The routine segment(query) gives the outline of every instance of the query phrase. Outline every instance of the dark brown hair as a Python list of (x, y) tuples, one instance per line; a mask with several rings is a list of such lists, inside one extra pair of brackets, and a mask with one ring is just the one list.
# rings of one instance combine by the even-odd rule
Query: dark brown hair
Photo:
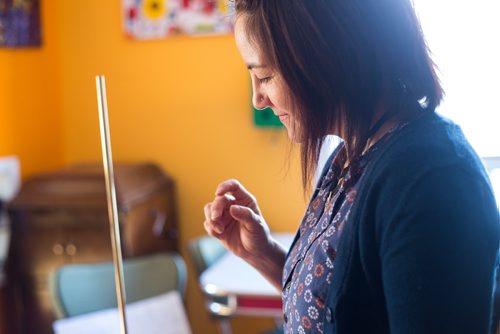
[(303, 183), (304, 189), (308, 189), (313, 174), (317, 167), (317, 161), (323, 140), (332, 128), (342, 124), (348, 159), (352, 165), (362, 153), (368, 139), (369, 128), (373, 121), (376, 109), (382, 103), (401, 118), (409, 118), (428, 110), (434, 110), (441, 100), (443, 93), (417, 18), (410, 0), (235, 0), (236, 15), (245, 17), (245, 31), (249, 39), (261, 52), (263, 58), (281, 74), (290, 92), (290, 98), (299, 120), (302, 137), (301, 154)]

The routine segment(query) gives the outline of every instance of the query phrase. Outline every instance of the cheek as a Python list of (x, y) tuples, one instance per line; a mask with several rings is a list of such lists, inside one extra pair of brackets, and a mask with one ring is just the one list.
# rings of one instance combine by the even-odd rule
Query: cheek
[(272, 98), (274, 100), (273, 103), (283, 111), (285, 111), (289, 113), (293, 110), (292, 106), (291, 99), (284, 93), (282, 89), (275, 89), (277, 90), (273, 91)]
[(286, 86), (283, 82), (278, 73), (275, 78), (268, 84), (267, 88), (267, 92), (268, 96), (275, 106), (281, 109), (289, 110), (290, 108), (289, 98), (287, 98), (288, 94)]

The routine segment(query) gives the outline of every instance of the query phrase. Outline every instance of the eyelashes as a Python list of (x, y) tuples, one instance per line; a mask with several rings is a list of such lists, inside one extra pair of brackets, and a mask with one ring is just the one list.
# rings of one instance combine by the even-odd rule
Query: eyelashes
[(270, 81), (273, 77), (274, 76), (267, 76), (269, 77), (259, 78), (258, 79), (260, 84), (264, 84)]

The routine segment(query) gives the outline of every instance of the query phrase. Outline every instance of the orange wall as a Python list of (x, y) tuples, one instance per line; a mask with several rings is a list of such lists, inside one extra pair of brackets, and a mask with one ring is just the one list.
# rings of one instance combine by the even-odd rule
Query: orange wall
[(0, 128), (0, 155), (10, 155), (15, 151), (13, 130), (11, 125), (13, 122), (13, 109), (11, 106), (13, 102), (13, 98), (11, 88), (11, 83), (13, 74), (13, 70), (12, 66), (13, 58), (11, 53), (0, 50)]
[(52, 16), (55, 8), (53, 1), (42, 1), (43, 40), (44, 44), (42, 48), (18, 49), (0, 49), (0, 155), (18, 155), (21, 161), (22, 174), (26, 176), (36, 172), (52, 169), (62, 164), (61, 127), (61, 117), (58, 106), (58, 82), (56, 69), (57, 53), (55, 30), (55, 23)]
[[(64, 160), (69, 163), (84, 160), (100, 160), (100, 148), (94, 75), (106, 74), (113, 153), (115, 160), (129, 161), (150, 160), (158, 162), (177, 181), (183, 251), (189, 238), (203, 234), (203, 205), (212, 198), (216, 186), (220, 181), (232, 177), (239, 178), (257, 197), (269, 223), (274, 231), (289, 231), (295, 229), (304, 208), (297, 163), (293, 163), (287, 175), (284, 167), (288, 149), (288, 139), (284, 131), (254, 129), (251, 121), (249, 77), (235, 47), (232, 36), (192, 38), (183, 37), (145, 42), (128, 40), (123, 33), (119, 1), (61, 1), (57, 2), (61, 51), (59, 69), (61, 76), (61, 107), (63, 115)], [(189, 316), (195, 333), (215, 333), (215, 327), (207, 322), (200, 294), (192, 276), (189, 282), (187, 303)], [(248, 320), (235, 321), (235, 333), (250, 333), (258, 331), (247, 326), (253, 322)]]
[[(232, 177), (240, 179), (257, 197), (269, 224), (274, 231), (290, 231), (296, 228), (305, 206), (301, 191), (296, 154), (292, 154), (293, 161), (288, 174), (285, 163), (289, 149), (287, 134), (281, 130), (254, 129), (251, 119), (248, 75), (235, 47), (232, 36), (190, 38), (182, 37), (144, 42), (128, 40), (122, 31), (120, 1), (89, 0), (85, 1), (43, 0), (44, 48), (32, 50), (0, 50), (0, 154), (20, 154), (25, 175), (78, 161), (101, 160), (94, 75), (106, 74), (112, 140), (114, 159), (118, 161), (136, 161), (149, 160), (159, 163), (177, 182), (182, 251), (184, 255), (188, 239), (203, 234), (203, 205), (211, 199), (216, 186), (220, 181)], [(187, 300), (188, 314), (194, 333), (216, 333), (216, 328), (206, 315), (201, 296), (188, 260), (189, 278)], [(262, 323), (248, 318), (233, 320), (235, 333), (253, 333), (270, 326), (271, 322)]]

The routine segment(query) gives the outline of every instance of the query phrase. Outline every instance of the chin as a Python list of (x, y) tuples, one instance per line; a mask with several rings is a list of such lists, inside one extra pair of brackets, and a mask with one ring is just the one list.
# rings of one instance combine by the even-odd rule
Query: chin
[(296, 144), (301, 144), (303, 141), (303, 137), (300, 132), (300, 128), (293, 120), (287, 119), (286, 121), (281, 123), (285, 126), (287, 130), (288, 136), (291, 141)]
[(294, 130), (287, 127), (288, 136), (291, 141), (296, 144), (301, 144), (303, 141), (301, 137), (296, 130), (295, 132)]

